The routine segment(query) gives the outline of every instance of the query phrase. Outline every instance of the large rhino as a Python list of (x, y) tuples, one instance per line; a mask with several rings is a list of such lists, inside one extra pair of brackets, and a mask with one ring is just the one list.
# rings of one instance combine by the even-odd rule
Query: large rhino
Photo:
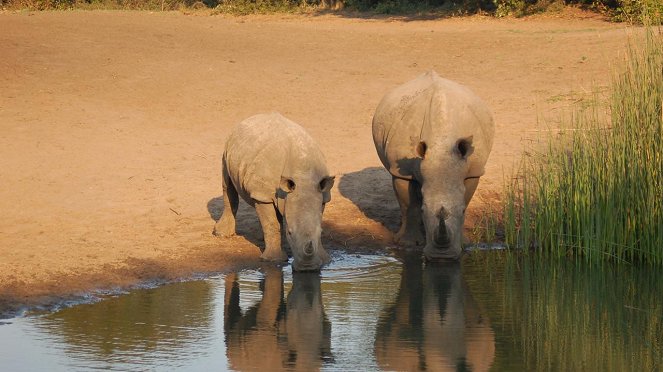
[(227, 141), (222, 163), (224, 210), (214, 229), (216, 235), (230, 236), (235, 234), (236, 222), (235, 218), (239, 202), (238, 195), (255, 208), (264, 234), (265, 249), (261, 256), (264, 260), (285, 261), (289, 258), (281, 246), (281, 224), (283, 224), (293, 257), (293, 269), (297, 271), (319, 270), (321, 266), (329, 261), (329, 256), (321, 244), (321, 222), (325, 204), (331, 200), (330, 192), (335, 178), (329, 175), (324, 157), (318, 146), (302, 127), (277, 113), (255, 115), (241, 122), (232, 132)]
[(476, 189), (492, 146), (494, 131), (492, 115), (486, 104), (468, 89), (456, 83), (439, 77), (436, 72), (430, 71), (388, 92), (377, 107), (372, 124), (372, 133), (377, 152), (384, 166), (392, 175), (393, 185), (401, 210), (401, 226), (395, 237), (396, 242), (419, 245), (424, 244), (424, 256), (428, 259), (458, 259), (462, 252), (462, 231), (466, 208)]

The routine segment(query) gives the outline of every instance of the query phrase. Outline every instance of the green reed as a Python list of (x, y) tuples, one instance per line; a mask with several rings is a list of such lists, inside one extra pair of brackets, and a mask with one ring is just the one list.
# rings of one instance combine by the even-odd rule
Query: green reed
[(552, 260), (504, 252), (484, 252), (464, 258), (463, 269), (469, 289), (495, 333), (496, 356), (492, 366), (494, 370), (559, 371), (595, 370), (600, 371), (659, 371), (663, 366), (663, 305), (659, 295), (663, 287), (657, 268), (619, 265), (607, 263), (599, 267), (562, 260)]
[(606, 259), (619, 262), (663, 265), (663, 38), (660, 32), (648, 27), (643, 46), (629, 48), (625, 64), (625, 71), (614, 76), (612, 93), (608, 101), (609, 114), (605, 114), (605, 107), (596, 99), (584, 107), (578, 107), (559, 130), (559, 136), (545, 139), (541, 150), (526, 152), (517, 175), (507, 186), (502, 215), (505, 242), (511, 248), (533, 248), (535, 252), (556, 257), (571, 256), (593, 262)]

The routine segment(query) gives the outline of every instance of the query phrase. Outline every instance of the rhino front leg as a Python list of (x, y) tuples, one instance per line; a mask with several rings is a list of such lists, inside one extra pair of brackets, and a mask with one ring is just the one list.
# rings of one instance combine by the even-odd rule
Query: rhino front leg
[(224, 209), (221, 217), (214, 227), (214, 235), (225, 237), (227, 237), (235, 235), (236, 229), (236, 215), (239, 203), (239, 195), (228, 174), (224, 163), (222, 171), (223, 183), (223, 189)]
[(422, 216), (421, 214), (422, 202), (419, 184), (415, 181), (406, 180), (392, 176), (393, 187), (400, 207), (401, 215), (401, 225), (399, 230), (395, 236), (395, 242), (404, 245), (423, 245), (425, 242), (425, 236), (422, 227)]
[(255, 207), (264, 235), (265, 249), (261, 256), (263, 260), (282, 262), (287, 261), (288, 257), (286, 253), (282, 250), (281, 243), (281, 226), (277, 216), (277, 212), (273, 204), (269, 203), (262, 203), (256, 202)]

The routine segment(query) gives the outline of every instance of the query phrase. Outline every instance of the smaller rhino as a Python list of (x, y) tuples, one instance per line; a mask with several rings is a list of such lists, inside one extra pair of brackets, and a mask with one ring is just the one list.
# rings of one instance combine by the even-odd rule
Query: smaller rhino
[(324, 208), (331, 198), (330, 192), (335, 178), (329, 175), (324, 156), (318, 146), (302, 127), (278, 113), (255, 115), (239, 123), (227, 140), (222, 162), (224, 210), (214, 230), (214, 234), (225, 237), (235, 235), (236, 217), (239, 201), (238, 195), (256, 210), (264, 235), (265, 249), (260, 258), (271, 261), (287, 261), (288, 257), (281, 245), (281, 226), (285, 229), (294, 260), (292, 265), (294, 271), (316, 271), (331, 260), (321, 242), (321, 225)]

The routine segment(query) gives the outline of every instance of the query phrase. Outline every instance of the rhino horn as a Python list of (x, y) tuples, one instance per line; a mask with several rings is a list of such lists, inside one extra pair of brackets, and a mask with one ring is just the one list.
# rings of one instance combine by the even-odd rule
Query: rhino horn
[(304, 248), (304, 254), (307, 256), (312, 256), (314, 252), (314, 248), (313, 243), (312, 241), (309, 241)]
[(450, 244), (450, 239), (448, 235), (446, 226), (444, 222), (445, 221), (440, 221), (439, 227), (437, 233), (434, 238), (434, 243), (437, 248), (441, 248), (442, 249), (447, 248)]
[(444, 249), (449, 247), (451, 239), (450, 240), (445, 220), (450, 216), (448, 212), (445, 208), (442, 208), (438, 216), (439, 220), (438, 228), (434, 236), (434, 246), (438, 248)]

